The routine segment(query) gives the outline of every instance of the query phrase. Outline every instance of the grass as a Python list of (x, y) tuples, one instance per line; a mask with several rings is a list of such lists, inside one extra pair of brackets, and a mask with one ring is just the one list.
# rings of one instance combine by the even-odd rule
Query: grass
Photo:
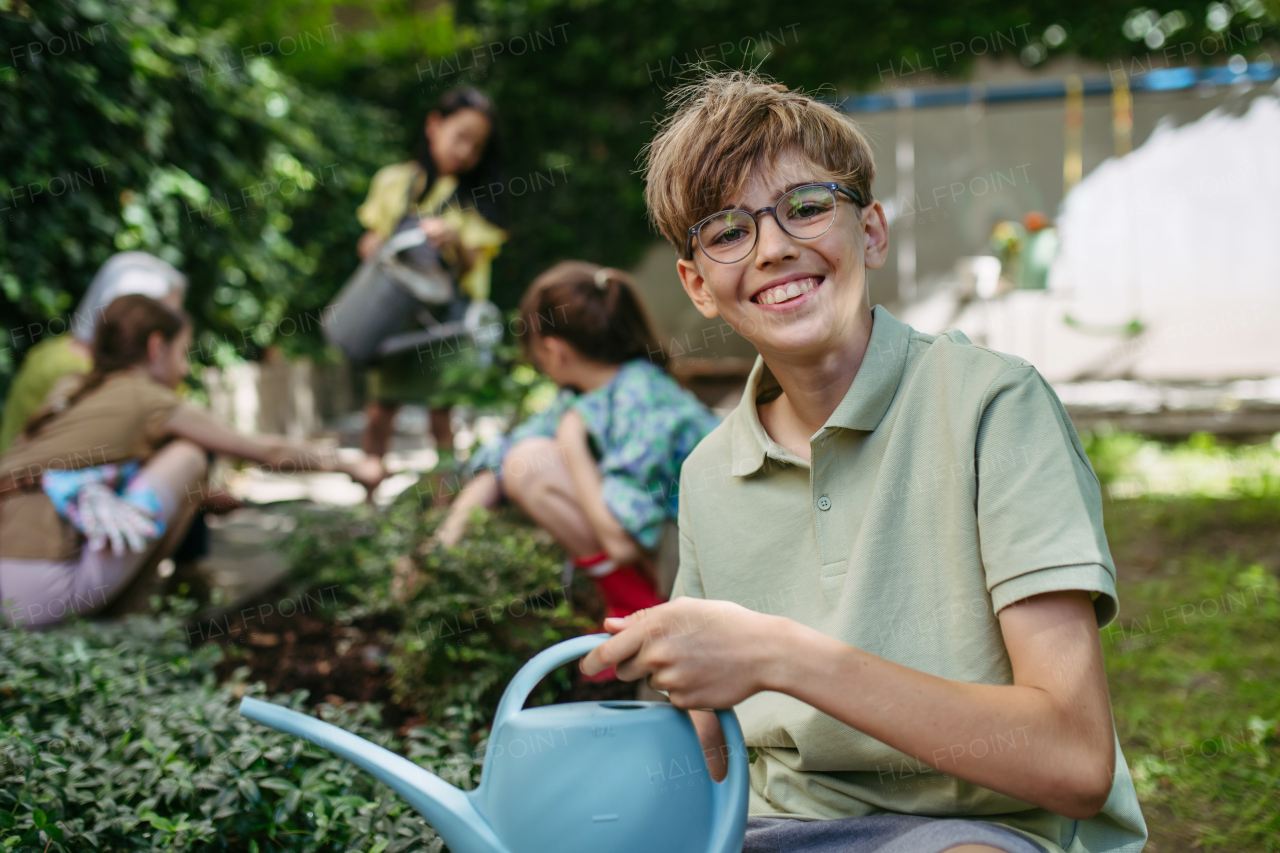
[(1218, 851), (1280, 851), (1280, 745), (1275, 730), (1280, 711), (1280, 636), (1280, 592), (1276, 577), (1280, 564), (1280, 496), (1265, 489), (1223, 499), (1193, 495), (1115, 501), (1108, 505), (1107, 527), (1119, 578), (1120, 618), (1102, 633), (1117, 728), (1151, 832), (1150, 853), (1189, 850)]

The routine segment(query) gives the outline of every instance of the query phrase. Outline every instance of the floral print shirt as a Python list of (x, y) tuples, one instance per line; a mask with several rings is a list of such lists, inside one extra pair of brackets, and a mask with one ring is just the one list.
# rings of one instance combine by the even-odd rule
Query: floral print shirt
[(603, 480), (603, 500), (614, 517), (645, 549), (656, 549), (666, 519), (676, 519), (680, 466), (699, 441), (719, 423), (717, 417), (692, 394), (678, 385), (664, 370), (649, 361), (638, 359), (624, 363), (613, 379), (602, 387), (580, 394), (564, 388), (547, 410), (528, 418), (499, 439), (487, 443), (474, 453), (469, 463), (473, 472), (486, 467), (501, 477), (501, 465), (511, 445), (529, 437), (554, 437), (562, 416), (571, 408), (577, 411), (585, 423)]

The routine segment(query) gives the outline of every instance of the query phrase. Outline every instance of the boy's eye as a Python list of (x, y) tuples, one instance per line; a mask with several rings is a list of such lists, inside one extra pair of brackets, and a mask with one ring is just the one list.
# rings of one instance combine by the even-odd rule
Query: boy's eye
[(727, 228), (714, 236), (711, 242), (714, 244), (725, 244), (734, 242), (744, 238), (747, 232), (742, 228), (736, 226)]
[(703, 226), (702, 237), (706, 245), (727, 245), (740, 241), (749, 237), (751, 233), (749, 221), (746, 217), (740, 214), (732, 214), (709, 221)]
[(824, 187), (810, 188), (795, 193), (789, 196), (783, 206), (787, 218), (791, 220), (805, 220), (824, 215), (830, 212), (834, 206), (834, 199), (830, 192)]

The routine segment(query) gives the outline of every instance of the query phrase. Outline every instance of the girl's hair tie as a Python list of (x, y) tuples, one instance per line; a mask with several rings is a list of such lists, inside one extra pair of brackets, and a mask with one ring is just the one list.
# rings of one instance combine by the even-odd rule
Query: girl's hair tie
[(594, 272), (594, 282), (597, 288), (602, 290), (606, 289), (609, 281), (611, 270), (603, 267)]

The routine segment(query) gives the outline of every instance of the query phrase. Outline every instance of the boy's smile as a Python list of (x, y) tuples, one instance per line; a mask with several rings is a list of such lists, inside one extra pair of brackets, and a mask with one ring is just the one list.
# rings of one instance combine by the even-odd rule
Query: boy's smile
[(801, 298), (815, 291), (822, 283), (824, 276), (798, 273), (791, 276), (786, 276), (775, 282), (771, 282), (751, 297), (751, 301), (775, 310), (785, 311), (809, 301)]

